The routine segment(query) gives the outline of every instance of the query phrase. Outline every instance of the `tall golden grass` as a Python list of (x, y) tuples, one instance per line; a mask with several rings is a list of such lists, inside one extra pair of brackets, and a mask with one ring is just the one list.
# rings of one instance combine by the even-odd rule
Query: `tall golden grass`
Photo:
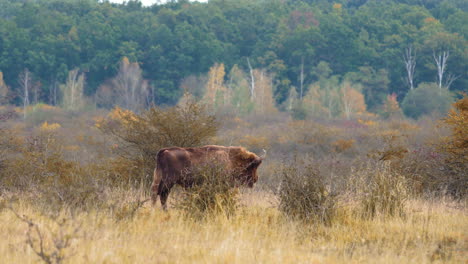
[[(242, 192), (242, 205), (236, 214), (228, 218), (220, 214), (198, 221), (183, 216), (183, 211), (173, 208), (168, 212), (146, 205), (138, 209), (133, 217), (123, 218), (116, 222), (116, 212), (107, 210), (83, 212), (71, 216), (65, 208), (57, 218), (44, 217), (40, 209), (23, 200), (12, 204), (13, 210), (19, 215), (27, 215), (44, 233), (44, 248), (53, 249), (53, 240), (59, 231), (72, 237), (70, 246), (64, 250), (64, 263), (465, 263), (468, 256), (468, 218), (465, 205), (445, 199), (434, 201), (413, 199), (409, 201), (405, 217), (379, 218), (368, 219), (356, 216), (354, 205), (343, 203), (338, 209), (332, 225), (328, 225), (291, 220), (278, 211), (273, 195), (262, 191)], [(0, 212), (0, 234), (4, 237), (0, 241), (0, 253), (3, 263), (37, 263), (41, 260), (26, 243), (27, 224), (23, 222), (3, 203), (3, 208)], [(144, 194), (140, 191), (113, 190), (111, 197), (120, 198), (120, 204), (128, 204), (132, 201), (140, 199)], [(67, 219), (67, 225), (59, 228), (56, 222), (63, 218)], [(78, 225), (79, 232), (71, 232)]]

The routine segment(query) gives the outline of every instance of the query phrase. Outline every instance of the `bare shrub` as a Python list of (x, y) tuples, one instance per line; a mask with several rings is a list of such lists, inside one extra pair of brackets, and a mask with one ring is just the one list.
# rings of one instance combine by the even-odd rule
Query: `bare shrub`
[(403, 216), (407, 200), (409, 196), (408, 184), (405, 177), (395, 170), (391, 169), (389, 161), (384, 163), (379, 163), (376, 165), (368, 165), (354, 172), (350, 179), (350, 186), (354, 186), (351, 190), (351, 192), (356, 194), (361, 208), (361, 213), (364, 218), (373, 218), (377, 216)]
[(238, 191), (236, 187), (235, 172), (231, 171), (227, 171), (224, 167), (211, 164), (206, 164), (199, 167), (191, 173), (194, 182), (193, 186), (187, 189), (183, 190), (177, 201), (176, 208), (183, 210), (185, 215), (191, 218), (198, 219), (202, 219), (212, 215), (222, 215), (228, 217), (233, 216), (238, 207)]
[(102, 188), (105, 184), (105, 180), (104, 173), (93, 169), (93, 166), (85, 166), (77, 162), (65, 159), (62, 141), (57, 137), (56, 132), (59, 126), (58, 124), (50, 124), (44, 123), (38, 131), (33, 132), (33, 134), (25, 137), (13, 137), (7, 142), (12, 146), (12, 150), (4, 161), (2, 170), (0, 174), (0, 188), (21, 192), (25, 192), (32, 196), (32, 202), (52, 212), (59, 212), (64, 206), (73, 209), (87, 209), (95, 206), (99, 204)]
[(15, 214), (17, 218), (28, 225), (28, 228), (26, 232), (26, 240), (25, 242), (32, 250), (44, 263), (51, 264), (59, 264), (63, 262), (73, 255), (72, 247), (73, 240), (75, 240), (79, 237), (81, 230), (81, 224), (76, 222), (71, 218), (66, 217), (59, 220), (55, 219), (50, 219), (54, 224), (54, 230), (50, 226), (46, 228), (41, 226), (33, 220), (26, 216), (21, 216), (15, 211), (11, 205), (10, 205), (9, 209)]
[(294, 161), (288, 164), (284, 164), (280, 172), (282, 178), (281, 185), (279, 189), (279, 199), (280, 201), (279, 208), (285, 215), (302, 220), (306, 222), (316, 222), (326, 224), (331, 224), (336, 212), (336, 204), (337, 200), (335, 195), (331, 194), (329, 189), (325, 183), (323, 176), (313, 167), (295, 159)]

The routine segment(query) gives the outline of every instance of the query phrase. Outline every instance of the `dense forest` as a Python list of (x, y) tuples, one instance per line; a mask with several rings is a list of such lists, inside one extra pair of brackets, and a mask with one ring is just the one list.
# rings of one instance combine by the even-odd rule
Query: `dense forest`
[[(430, 98), (430, 87), (436, 87), (448, 97), (453, 97), (468, 86), (467, 68), (468, 4), (461, 0), (384, 0), (303, 0), (210, 0), (207, 4), (182, 0), (145, 7), (138, 1), (117, 4), (93, 0), (2, 0), (0, 6), (0, 81), (2, 101), (23, 106), (25, 100), (56, 105), (66, 97), (60, 87), (66, 83), (82, 81), (85, 96), (96, 98), (97, 106), (112, 107), (112, 103), (100, 100), (118, 85), (116, 79), (124, 68), (142, 77), (134, 84), (146, 87), (145, 102), (166, 105), (174, 105), (188, 88), (195, 95), (198, 84), (206, 82), (207, 74), (214, 65), (222, 65), (224, 81), (228, 82), (237, 71), (248, 76), (256, 68), (271, 77), (272, 90), (276, 105), (282, 107), (291, 95), (302, 99), (315, 84), (320, 89), (337, 86), (346, 81), (363, 95), (368, 111), (379, 112), (389, 94), (401, 103), (411, 90), (412, 102), (419, 97)], [(408, 106), (409, 116), (418, 117), (417, 111)]]

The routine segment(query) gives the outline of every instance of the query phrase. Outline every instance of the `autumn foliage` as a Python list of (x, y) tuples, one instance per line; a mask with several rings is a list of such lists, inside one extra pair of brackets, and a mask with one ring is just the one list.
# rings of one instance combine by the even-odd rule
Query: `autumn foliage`
[(453, 104), (453, 107), (448, 114), (448, 116), (442, 121), (451, 129), (451, 135), (445, 138), (443, 142), (440, 145), (440, 149), (447, 155), (445, 162), (449, 170), (449, 172), (452, 176), (449, 185), (449, 190), (458, 194), (465, 194), (468, 186), (468, 96), (465, 94), (463, 98)]
[(117, 141), (113, 150), (120, 158), (119, 162), (114, 164), (122, 169), (131, 170), (129, 180), (140, 183), (141, 182), (149, 183), (155, 164), (155, 157), (160, 148), (173, 146), (186, 147), (200, 146), (207, 143), (209, 138), (215, 136), (218, 128), (218, 123), (213, 115), (208, 114), (204, 105), (189, 100), (183, 104), (171, 108), (165, 109), (154, 107), (144, 111), (140, 114), (117, 107), (112, 110), (106, 118), (98, 120), (96, 126), (104, 133), (113, 137)]

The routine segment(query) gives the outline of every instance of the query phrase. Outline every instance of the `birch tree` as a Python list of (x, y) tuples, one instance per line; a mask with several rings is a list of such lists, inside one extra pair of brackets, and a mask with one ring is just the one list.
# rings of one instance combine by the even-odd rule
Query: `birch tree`
[(308, 90), (305, 94), (303, 98), (302, 103), (308, 116), (315, 117), (322, 117), (328, 113), (327, 109), (323, 106), (322, 99), (323, 101), (321, 90), (319, 85), (318, 82), (311, 85), (310, 86)]
[(236, 110), (237, 114), (247, 114), (251, 112), (254, 108), (254, 104), (251, 98), (251, 87), (248, 81), (245, 73), (235, 64), (229, 73), (229, 78), (227, 84), (230, 95), (230, 100), (232, 107)]
[(30, 104), (29, 98), (29, 94), (31, 86), (32, 80), (32, 75), (26, 67), (20, 74), (18, 80), (20, 87), (22, 91), (21, 98), (23, 102), (23, 118), (26, 119), (27, 113), (27, 108)]
[(118, 99), (116, 103), (129, 110), (136, 111), (144, 106), (147, 101), (149, 101), (147, 97), (149, 96), (148, 86), (148, 82), (142, 78), (142, 70), (137, 62), (131, 63), (126, 56), (121, 61), (119, 71), (116, 77), (114, 77), (111, 81), (114, 90), (118, 97)]
[(223, 106), (229, 101), (229, 97), (227, 89), (224, 84), (225, 71), (224, 64), (216, 64), (211, 67), (209, 72), (205, 90), (204, 101), (213, 108), (213, 110), (219, 107)]
[(437, 70), (437, 77), (438, 85), (439, 89), (442, 89), (443, 85), (443, 80), (444, 74), (446, 70), (447, 63), (450, 53), (449, 55), (449, 51), (441, 51), (436, 54), (435, 50), (434, 52), (433, 50), (433, 57), (436, 64)]
[(288, 96), (285, 102), (285, 110), (289, 112), (293, 112), (292, 111), (296, 106), (300, 102), (298, 98), (298, 94), (295, 87), (293, 86), (291, 86), (289, 91)]
[(344, 81), (341, 85), (341, 98), (343, 109), (343, 113), (347, 120), (350, 120), (352, 116), (358, 113), (363, 113), (366, 111), (366, 107), (364, 97), (364, 95), (360, 92), (358, 87), (352, 86), (350, 82)]
[(84, 90), (85, 78), (84, 73), (79, 74), (79, 69), (73, 69), (75, 70), (69, 71), (66, 83), (59, 86), (59, 88), (62, 94), (62, 107), (67, 110), (74, 111), (79, 110), (84, 104), (83, 92)]
[(301, 101), (303, 98), (303, 88), (305, 75), (304, 74), (304, 57), (301, 57), (301, 62), (300, 79), (300, 95), (299, 97)]
[(0, 104), (3, 104), (8, 102), (8, 98), (7, 97), (9, 92), (9, 88), (8, 87), (5, 83), (3, 78), (3, 74), (0, 70)]
[(414, 77), (416, 62), (416, 55), (411, 44), (405, 50), (403, 57), (405, 65), (406, 72), (407, 74), (406, 78), (410, 88), (410, 90), (414, 90)]
[(255, 112), (260, 114), (264, 114), (268, 113), (272, 114), (276, 112), (277, 110), (275, 106), (275, 101), (273, 95), (273, 77), (264, 70), (255, 69), (253, 72), (254, 77), (257, 81), (255, 95), (253, 99)]
[(250, 80), (250, 94), (252, 101), (255, 97), (255, 77), (254, 79), (253, 69), (250, 63), (249, 57), (248, 59), (247, 57), (248, 68), (249, 66)]

